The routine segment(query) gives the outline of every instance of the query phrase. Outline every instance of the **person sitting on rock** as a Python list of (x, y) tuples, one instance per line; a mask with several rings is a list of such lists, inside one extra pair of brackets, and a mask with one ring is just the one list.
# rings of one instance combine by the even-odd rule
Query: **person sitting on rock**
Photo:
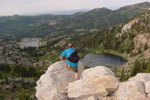
[(60, 57), (63, 62), (65, 57), (66, 58), (66, 62), (68, 67), (72, 69), (74, 71), (76, 80), (78, 80), (79, 79), (78, 74), (78, 65), (79, 57), (77, 51), (73, 48), (73, 44), (71, 43), (69, 43), (68, 46), (68, 48), (64, 50), (61, 54), (61, 57)]

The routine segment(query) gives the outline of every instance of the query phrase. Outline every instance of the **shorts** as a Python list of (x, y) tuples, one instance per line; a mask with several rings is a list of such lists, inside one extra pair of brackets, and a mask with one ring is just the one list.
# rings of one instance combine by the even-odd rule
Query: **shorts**
[(69, 65), (67, 66), (76, 73), (78, 72), (78, 67), (74, 67)]

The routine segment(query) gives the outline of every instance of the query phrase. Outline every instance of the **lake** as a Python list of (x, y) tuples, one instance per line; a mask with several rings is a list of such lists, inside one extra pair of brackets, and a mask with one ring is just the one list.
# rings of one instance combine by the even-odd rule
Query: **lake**
[(39, 38), (25, 38), (21, 39), (21, 42), (19, 42), (19, 46), (22, 48), (29, 47), (38, 47), (42, 44), (40, 44), (41, 39)]
[(89, 67), (100, 66), (118, 66), (123, 64), (127, 62), (126, 60), (119, 56), (114, 55), (110, 54), (103, 53), (101, 54), (94, 54), (90, 53), (86, 55), (85, 55), (83, 59), (79, 60), (82, 62), (83, 62), (83, 64)]

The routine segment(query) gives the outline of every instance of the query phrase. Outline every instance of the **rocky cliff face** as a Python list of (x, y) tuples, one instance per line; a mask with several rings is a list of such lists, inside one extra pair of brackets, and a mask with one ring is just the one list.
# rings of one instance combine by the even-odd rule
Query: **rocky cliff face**
[(148, 10), (144, 13), (143, 13), (140, 15), (136, 17), (127, 23), (123, 26), (121, 35), (126, 34), (128, 34), (129, 37), (133, 37), (130, 35), (134, 35), (133, 40), (132, 40), (134, 45), (134, 49), (133, 52), (138, 52), (139, 50), (144, 52), (146, 50), (150, 47), (150, 33), (149, 35), (150, 31), (150, 10)]
[(83, 71), (83, 67), (82, 63), (79, 63), (79, 70), (80, 80), (75, 81), (74, 74), (69, 68), (67, 68), (65, 63), (63, 62), (56, 62), (55, 64), (51, 65), (48, 69), (45, 74), (43, 74), (37, 82), (36, 91), (37, 89), (36, 96), (38, 100), (150, 100), (150, 74), (142, 73), (137, 74), (136, 76), (129, 79), (128, 81), (124, 82), (119, 82), (117, 78), (115, 77), (113, 72), (108, 68), (103, 66), (97, 66), (93, 68), (89, 68), (89, 69)]

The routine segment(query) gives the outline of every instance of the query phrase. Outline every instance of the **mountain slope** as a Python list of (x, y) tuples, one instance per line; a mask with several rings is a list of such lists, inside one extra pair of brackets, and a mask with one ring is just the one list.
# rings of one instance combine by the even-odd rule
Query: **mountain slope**
[[(78, 47), (82, 49), (83, 48), (89, 48), (89, 49), (93, 48), (97, 48), (99, 47), (104, 49), (104, 50), (108, 49), (118, 51), (118, 52), (130, 54), (131, 56), (136, 55), (142, 54), (145, 55), (145, 58), (147, 57), (148, 59), (150, 56), (150, 51), (149, 53), (150, 47), (150, 10), (147, 10), (147, 11), (135, 17), (127, 22), (127, 23), (108, 28), (104, 30), (97, 33), (94, 33), (85, 35), (75, 38), (74, 37), (75, 44), (77, 44), (77, 48)], [(145, 53), (146, 54), (148, 55), (146, 57)], [(77, 43), (76, 42), (77, 40)]]
[[(68, 24), (67, 22), (67, 26), (71, 26), (72, 28), (83, 29), (90, 29), (95, 28), (93, 29), (97, 29), (101, 28), (100, 29), (105, 27), (108, 26), (105, 20), (105, 17), (113, 12), (112, 10), (105, 8), (97, 8), (95, 9), (94, 9), (90, 11), (85, 13), (81, 13), (72, 15), (71, 19), (70, 17)], [(73, 22), (73, 26), (72, 24)]]
[[(132, 17), (137, 15), (141, 13), (147, 9), (150, 8), (150, 2), (143, 2), (145, 3), (141, 3), (132, 5), (126, 6), (114, 11), (112, 15), (108, 16), (108, 19), (111, 24), (118, 24), (124, 22), (122, 21), (126, 21), (126, 19), (128, 19), (132, 18)], [(115, 19), (115, 23), (114, 21)]]
[[(71, 26), (73, 28), (77, 28), (94, 29), (100, 29), (114, 25), (122, 23), (126, 21), (134, 16), (135, 16), (143, 12), (147, 9), (150, 8), (150, 3), (148, 2), (143, 2), (145, 3), (141, 3), (133, 5), (126, 6), (114, 11), (111, 10), (106, 8), (100, 8), (94, 9), (90, 11), (85, 13), (81, 13), (73, 15), (74, 16), (70, 19), (71, 21), (67, 23), (67, 26)], [(73, 26), (72, 24), (73, 22)]]
[(127, 6), (119, 9), (115, 11), (110, 10), (106, 8), (99, 8), (92, 10), (88, 12), (78, 13), (71, 15), (51, 15), (31, 16), (20, 16), (4, 17), (0, 17), (0, 36), (1, 38), (8, 37), (14, 37), (18, 38), (27, 37), (38, 37), (53, 36), (55, 37), (73, 34), (87, 33), (86, 32), (92, 29), (96, 29), (98, 30), (124, 22), (134, 16), (143, 12), (150, 7), (150, 3), (149, 2), (145, 2), (139, 4)]
[(125, 76), (126, 78), (124, 79), (127, 79), (132, 76), (136, 75), (138, 73), (142, 72), (146, 73), (150, 72), (150, 67), (148, 66), (150, 63), (150, 10), (147, 10), (147, 11), (133, 18), (124, 24), (117, 25), (109, 28), (107, 28), (99, 32), (92, 32), (88, 34), (84, 35), (81, 35), (77, 37), (73, 37), (71, 40), (76, 46), (76, 48), (81, 54), (82, 52), (81, 56), (83, 56), (88, 53), (109, 53), (120, 56), (126, 59), (127, 61), (128, 62), (116, 68), (112, 68), (112, 69), (116, 74), (117, 76), (121, 76), (122, 73), (126, 74)]

